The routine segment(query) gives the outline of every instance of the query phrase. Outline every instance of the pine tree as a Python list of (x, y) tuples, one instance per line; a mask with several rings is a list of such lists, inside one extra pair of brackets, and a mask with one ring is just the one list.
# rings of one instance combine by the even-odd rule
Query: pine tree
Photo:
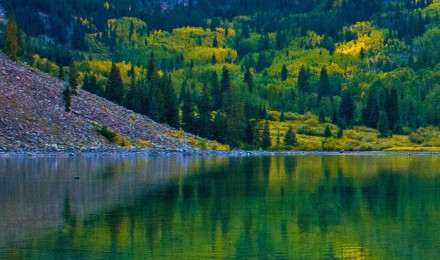
[(108, 99), (121, 105), (124, 99), (124, 94), (123, 83), (119, 68), (117, 67), (115, 63), (112, 63), (111, 71), (110, 72), (107, 83), (106, 88), (106, 92), (105, 94), (107, 99)]
[(214, 66), (217, 62), (216, 57), (214, 52), (211, 58), (211, 62)]
[(63, 82), (65, 79), (65, 74), (64, 69), (62, 65), (60, 65), (59, 68), (59, 72), (58, 76), (60, 80), (61, 79)]
[(210, 82), (212, 95), (212, 107), (213, 111), (217, 111), (221, 106), (222, 95), (220, 89), (218, 80), (218, 76), (216, 71), (213, 71), (210, 78)]
[(303, 93), (308, 93), (311, 91), (310, 86), (308, 80), (309, 80), (309, 76), (307, 71), (304, 66), (301, 66), (298, 76), (298, 90)]
[(386, 92), (385, 102), (385, 106), (384, 108), (388, 118), (390, 127), (394, 127), (394, 126), (399, 120), (399, 114), (398, 95), (397, 90), (398, 89), (394, 88), (389, 92), (391, 93)]
[(283, 64), (282, 70), (281, 73), (281, 79), (282, 81), (286, 81), (287, 77), (288, 77), (288, 73), (287, 69), (286, 64)]
[(183, 130), (186, 132), (193, 133), (197, 132), (196, 131), (194, 112), (194, 105), (190, 91), (188, 89), (184, 96), (182, 110), (182, 118)]
[(222, 111), (224, 111), (226, 115), (227, 121), (227, 125), (226, 129), (224, 136), (226, 143), (230, 145), (235, 147), (239, 145), (242, 140), (244, 139), (246, 126), (246, 120), (244, 108), (244, 103), (241, 97), (236, 88), (230, 87), (224, 95), (222, 106)]
[(324, 66), (321, 71), (319, 84), (318, 95), (318, 100), (319, 100), (323, 97), (332, 95), (331, 94), (331, 87), (329, 79), (326, 68)]
[(230, 89), (230, 81), (229, 72), (225, 65), (223, 66), (221, 82), (220, 83), (220, 87), (221, 97), (225, 93)]
[(217, 36), (215, 36), (213, 42), (212, 46), (214, 47), (212, 48), (218, 48), (219, 47), (218, 43)]
[(69, 79), (69, 83), (71, 88), (74, 95), (78, 95), (79, 94), (78, 89), (78, 84), (79, 86), (78, 79), (78, 71), (76, 66), (76, 62), (72, 61), (70, 65)]
[(211, 98), (210, 100), (211, 95), (209, 85), (205, 82), (203, 85), (201, 99), (198, 106), (199, 112), (199, 124), (198, 122), (199, 130), (199, 134), (200, 136), (208, 138), (210, 135), (210, 130), (211, 122), (210, 124), (211, 112)]
[(354, 105), (352, 100), (351, 95), (349, 91), (344, 91), (342, 94), (342, 99), (340, 105), (339, 111), (339, 115), (340, 119), (345, 119), (345, 122), (350, 126), (354, 119)]
[(388, 137), (389, 133), (389, 122), (386, 114), (383, 110), (382, 112), (381, 110), (379, 120), (377, 124), (377, 130), (381, 133), (377, 136), (380, 137)]
[(329, 126), (327, 125), (324, 131), (324, 137), (327, 138), (331, 137), (332, 136), (331, 131)]
[(297, 144), (296, 135), (292, 128), (293, 127), (289, 127), (289, 128), (284, 137), (284, 144), (288, 146), (295, 146)]
[(171, 126), (177, 129), (180, 127), (179, 112), (178, 106), (177, 99), (172, 82), (171, 75), (169, 75), (164, 77), (165, 82), (164, 89), (164, 103), (166, 111), (167, 123)]
[(225, 136), (224, 138), (225, 132), (226, 127), (227, 129), (227, 123), (226, 118), (221, 114), (223, 114), (219, 109), (215, 114), (214, 120), (213, 120), (210, 129), (211, 127), (211, 138), (221, 143), (224, 143), (225, 141)]
[(262, 143), (261, 145), (263, 149), (268, 149), (272, 144), (271, 145), (270, 129), (268, 121), (266, 120), (263, 130), (262, 135)]
[(71, 110), (72, 96), (72, 92), (70, 86), (67, 84), (65, 84), (65, 89), (63, 91), (63, 100), (65, 107), (65, 112), (70, 112)]
[(253, 91), (253, 80), (252, 73), (251, 73), (249, 68), (247, 68), (244, 76), (244, 81), (248, 86), (248, 90), (251, 94)]
[(16, 22), (15, 17), (12, 13), (9, 17), (5, 35), (6, 47), (6, 53), (11, 59), (15, 61), (17, 60), (18, 46), (18, 28)]

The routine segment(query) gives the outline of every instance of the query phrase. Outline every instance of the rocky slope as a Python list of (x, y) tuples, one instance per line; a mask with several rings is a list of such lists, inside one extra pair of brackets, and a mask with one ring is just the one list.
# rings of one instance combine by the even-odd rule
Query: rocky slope
[(72, 112), (67, 114), (64, 110), (64, 104), (62, 100), (62, 93), (65, 82), (50, 76), (31, 67), (11, 61), (8, 57), (0, 54), (0, 151), (22, 151), (71, 150), (79, 150), (94, 149), (99, 150), (120, 149), (120, 147), (109, 142), (101, 135), (97, 133), (96, 129), (91, 122), (95, 122), (99, 125), (107, 127), (116, 131), (122, 136), (131, 140), (141, 139), (150, 142), (152, 147), (186, 149), (192, 148), (184, 140), (190, 138), (190, 135), (180, 133), (167, 126), (153, 122), (147, 117), (136, 113), (83, 90), (79, 90), (79, 95), (72, 98)]

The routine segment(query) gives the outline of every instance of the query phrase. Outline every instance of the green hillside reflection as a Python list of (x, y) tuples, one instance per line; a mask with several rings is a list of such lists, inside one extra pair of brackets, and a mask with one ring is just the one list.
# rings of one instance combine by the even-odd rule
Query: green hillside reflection
[[(154, 190), (146, 191), (143, 195), (120, 202), (111, 209), (84, 216), (73, 211), (68, 193), (61, 199), (64, 221), (49, 234), (32, 236), (23, 241), (10, 243), (8, 247), (0, 248), (0, 257), (20, 257), (42, 259), (59, 258), (180, 259), (244, 259), (284, 259), (375, 258), (388, 259), (403, 258), (440, 259), (440, 227), (440, 159), (434, 156), (326, 156), (267, 157), (194, 159), (190, 161), (190, 172), (186, 175), (178, 175)], [(113, 178), (122, 178), (125, 173), (118, 170), (104, 178), (92, 178), (90, 182), (97, 183)], [(125, 163), (125, 172), (131, 169), (126, 162), (110, 164), (117, 169), (121, 169), (121, 163)], [(107, 164), (106, 173), (112, 171)]]

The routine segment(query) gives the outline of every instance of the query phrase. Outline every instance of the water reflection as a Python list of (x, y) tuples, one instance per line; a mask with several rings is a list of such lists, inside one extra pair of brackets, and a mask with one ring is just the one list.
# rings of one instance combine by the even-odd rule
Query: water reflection
[[(0, 162), (0, 211), (6, 213), (4, 228), (9, 225), (11, 229), (1, 232), (0, 257), (13, 256), (35, 258), (130, 258), (177, 259), (212, 258), (308, 259), (327, 258), (440, 258), (440, 251), (436, 248), (440, 241), (439, 205), (440, 162), (436, 156), (304, 156), (291, 157), (275, 156), (273, 157), (225, 158), (107, 159), (38, 159), (4, 160)], [(72, 178), (77, 174), (82, 176), (78, 182)], [(21, 216), (21, 220), (14, 223), (13, 218)]]

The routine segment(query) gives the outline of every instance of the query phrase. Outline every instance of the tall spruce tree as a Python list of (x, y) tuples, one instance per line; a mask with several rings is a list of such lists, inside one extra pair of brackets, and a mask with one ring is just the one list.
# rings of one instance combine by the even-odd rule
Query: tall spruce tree
[(323, 97), (332, 95), (331, 94), (331, 87), (329, 79), (326, 68), (324, 67), (323, 67), (320, 74), (319, 88), (318, 91), (318, 100), (319, 100)]
[(302, 65), (299, 72), (298, 77), (298, 90), (303, 93), (308, 93), (311, 91), (309, 81), (309, 76), (307, 71), (304, 66), (305, 65)]
[(18, 43), (18, 29), (15, 17), (12, 13), (9, 17), (5, 35), (6, 47), (6, 53), (11, 59), (15, 61), (17, 60), (18, 48), (19, 48)]
[(223, 66), (222, 72), (222, 76), (220, 84), (221, 97), (225, 93), (230, 89), (230, 82), (229, 71), (226, 66)]
[(205, 82), (203, 85), (202, 91), (202, 95), (198, 106), (199, 112), (199, 124), (198, 122), (199, 130), (199, 135), (206, 138), (210, 137), (210, 133), (211, 133), (210, 129), (211, 123), (210, 121), (211, 117), (211, 92), (208, 84)]
[(399, 120), (399, 111), (398, 96), (397, 89), (393, 88), (390, 92), (386, 91), (385, 103), (385, 107), (384, 108), (388, 118), (390, 128), (394, 129), (394, 127)]
[(388, 137), (390, 130), (387, 114), (383, 111), (380, 112), (379, 120), (377, 124), (377, 130), (378, 130), (380, 134), (377, 136), (383, 138), (385, 137)]
[(165, 82), (164, 83), (164, 95), (165, 107), (166, 111), (167, 123), (171, 126), (178, 129), (180, 127), (179, 112), (178, 106), (177, 99), (172, 82), (171, 75), (168, 75), (164, 77)]
[(72, 61), (70, 65), (69, 78), (69, 83), (71, 88), (74, 95), (78, 95), (78, 84), (79, 86), (78, 77), (78, 72), (75, 61)]
[(266, 119), (262, 134), (262, 138), (261, 147), (264, 149), (268, 149), (272, 144), (270, 134), (270, 129), (268, 121)]
[(212, 95), (212, 109), (213, 111), (217, 111), (221, 106), (222, 95), (220, 89), (218, 80), (218, 76), (216, 71), (213, 71), (210, 78), (211, 91)]
[(284, 144), (288, 146), (295, 146), (297, 143), (296, 136), (295, 132), (294, 132), (292, 127), (290, 126), (288, 130), (289, 131), (286, 131), (284, 138)]
[(226, 112), (227, 120), (227, 125), (226, 130), (224, 135), (226, 142), (230, 145), (235, 147), (238, 146), (245, 136), (246, 122), (244, 104), (240, 94), (236, 88), (230, 87), (226, 93), (224, 94), (224, 98), (222, 104), (222, 111)]
[(288, 72), (287, 69), (286, 64), (283, 64), (283, 65), (281, 73), (281, 79), (282, 81), (286, 81), (288, 76)]
[(249, 68), (247, 68), (245, 73), (244, 76), (244, 81), (247, 85), (248, 86), (248, 90), (251, 94), (253, 91), (253, 80), (252, 73), (251, 73)]
[(351, 125), (353, 123), (354, 119), (354, 106), (350, 92), (347, 90), (342, 93), (342, 99), (340, 104), (339, 113), (339, 117), (340, 119), (344, 119), (347, 124), (347, 125)]
[(109, 75), (106, 87), (105, 95), (107, 99), (108, 99), (121, 105), (124, 100), (124, 92), (123, 83), (120, 71), (118, 67), (117, 67), (115, 63), (112, 63), (112, 66)]
[(68, 113), (71, 111), (72, 97), (72, 92), (70, 86), (67, 84), (65, 84), (65, 87), (63, 91), (63, 100), (65, 108), (65, 112), (69, 112)]
[(195, 133), (197, 129), (196, 128), (196, 123), (194, 113), (194, 104), (192, 98), (192, 96), (189, 89), (188, 88), (184, 96), (182, 108), (182, 126), (184, 131), (192, 133)]

